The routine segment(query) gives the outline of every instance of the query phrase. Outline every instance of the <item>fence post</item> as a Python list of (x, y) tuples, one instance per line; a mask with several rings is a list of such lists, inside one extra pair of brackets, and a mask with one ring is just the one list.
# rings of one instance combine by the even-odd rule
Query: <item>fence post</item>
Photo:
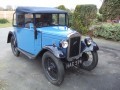
[(6, 20), (6, 11), (4, 11), (4, 17)]

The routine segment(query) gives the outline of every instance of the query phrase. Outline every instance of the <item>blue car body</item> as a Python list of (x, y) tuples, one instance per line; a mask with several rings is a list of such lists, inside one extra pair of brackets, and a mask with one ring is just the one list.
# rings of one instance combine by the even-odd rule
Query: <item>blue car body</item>
[[(13, 24), (14, 30), (9, 32), (8, 36), (7, 43), (11, 43), (11, 47), (12, 51), (15, 56), (19, 56), (21, 52), (22, 53), (29, 57), (30, 59), (34, 59), (38, 56), (42, 56), (42, 64), (43, 70), (47, 79), (53, 84), (56, 85), (60, 85), (64, 79), (65, 68), (76, 67), (81, 67), (82, 69), (89, 70), (93, 70), (96, 66), (98, 62), (98, 57), (97, 50), (99, 49), (97, 45), (90, 37), (86, 37), (82, 42), (81, 38), (81, 34), (78, 32), (68, 27), (69, 23), (68, 15), (66, 11), (60, 10), (55, 8), (35, 7), (18, 7), (15, 12), (13, 16)], [(84, 64), (86, 63), (87, 65)]]
[(37, 28), (38, 36), (37, 34), (37, 39), (34, 39), (34, 35), (33, 32), (34, 34), (34, 30), (32, 27), (31, 29), (25, 28), (15, 28), (16, 33), (15, 31), (15, 33), (17, 37), (17, 41), (18, 45), (19, 48), (28, 52), (34, 55), (36, 55), (46, 46), (52, 45), (55, 44), (57, 48), (58, 46), (59, 48), (59, 44), (61, 40), (66, 40), (68, 38), (67, 35), (73, 32), (75, 32), (71, 30), (65, 26), (52, 26), (50, 27)]
[[(36, 7), (18, 7), (15, 12), (14, 15), (13, 20), (14, 31), (12, 32), (10, 31), (8, 35), (8, 42), (7, 40), (8, 44), (12, 35), (14, 36), (17, 43), (17, 49), (20, 51), (27, 53), (29, 53), (25, 55), (31, 55), (35, 57), (44, 50), (48, 50), (54, 54), (57, 58), (64, 58), (69, 59), (68, 56), (68, 52), (71, 52), (67, 49), (71, 47), (63, 48), (60, 47), (61, 41), (65, 41), (65, 40), (69, 42), (70, 37), (75, 34), (79, 36), (80, 41), (78, 45), (80, 45), (78, 49), (79, 49), (78, 53), (79, 55), (76, 55), (80, 57), (80, 52), (81, 53), (85, 52), (87, 50), (92, 50), (90, 51), (98, 50), (98, 47), (96, 43), (92, 41), (93, 45), (92, 43), (90, 47), (88, 47), (84, 41), (81, 41), (81, 35), (77, 32), (76, 31), (69, 28), (68, 27), (67, 16), (68, 18), (67, 12), (65, 11), (54, 8), (48, 8), (40, 7), (42, 8)], [(36, 27), (38, 26), (34, 24), (37, 22), (38, 16), (42, 17), (42, 15), (46, 15), (47, 13), (50, 16), (48, 17), (53, 17), (53, 18), (57, 17), (56, 19), (60, 18), (58, 19), (60, 20), (56, 22), (60, 22), (54, 25), (52, 24), (48, 26), (42, 26)], [(17, 20), (18, 20), (22, 17), (25, 19), (24, 21), (23, 21), (21, 26), (19, 26)], [(32, 20), (32, 24), (30, 21), (29, 26), (30, 27), (25, 27), (25, 22), (26, 24), (25, 20), (28, 20), (27, 21), (30, 19)], [(26, 19), (25, 18), (24, 14), (28, 14), (28, 17), (32, 17), (31, 16), (34, 18), (28, 18)], [(63, 21), (65, 23), (60, 23)], [(60, 19), (64, 17), (64, 19)], [(51, 22), (53, 22), (52, 20), (51, 18)], [(51, 15), (56, 14), (53, 16)], [(15, 22), (17, 23), (14, 24), (14, 22)], [(59, 16), (61, 15), (62, 17)], [(47, 20), (46, 17), (45, 19)], [(21, 16), (19, 16), (20, 14)], [(14, 21), (15, 20), (17, 21)]]

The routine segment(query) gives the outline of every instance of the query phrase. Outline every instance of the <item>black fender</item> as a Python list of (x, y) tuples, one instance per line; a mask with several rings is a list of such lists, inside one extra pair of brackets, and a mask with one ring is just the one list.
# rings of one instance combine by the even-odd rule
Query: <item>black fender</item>
[(84, 41), (81, 41), (81, 52), (96, 51), (100, 50), (99, 49), (98, 45), (93, 41), (92, 41), (90, 46), (87, 46)]
[(16, 39), (14, 31), (9, 31), (7, 39), (7, 43), (10, 43), (11, 41), (11, 37), (14, 36), (14, 37), (16, 41)]
[(52, 46), (47, 46), (43, 47), (43, 50), (45, 50), (49, 51), (58, 58), (65, 58), (65, 57), (64, 53), (60, 50), (59, 51), (58, 47), (54, 46), (50, 45)]

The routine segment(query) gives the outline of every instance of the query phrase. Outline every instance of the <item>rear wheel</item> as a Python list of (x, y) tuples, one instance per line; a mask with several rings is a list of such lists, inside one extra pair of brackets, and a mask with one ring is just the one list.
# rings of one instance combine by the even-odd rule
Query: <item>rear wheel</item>
[(55, 85), (60, 85), (64, 79), (64, 67), (62, 62), (51, 53), (47, 51), (48, 52), (45, 52), (42, 58), (42, 64), (45, 75), (49, 82), (50, 82)]
[(14, 55), (18, 57), (20, 54), (20, 53), (17, 49), (17, 44), (13, 35), (11, 38), (11, 48)]
[(97, 66), (98, 62), (98, 55), (96, 51), (90, 51), (92, 52), (87, 52), (83, 53), (82, 58), (82, 64), (80, 65), (82, 69), (84, 69), (90, 71), (92, 70)]

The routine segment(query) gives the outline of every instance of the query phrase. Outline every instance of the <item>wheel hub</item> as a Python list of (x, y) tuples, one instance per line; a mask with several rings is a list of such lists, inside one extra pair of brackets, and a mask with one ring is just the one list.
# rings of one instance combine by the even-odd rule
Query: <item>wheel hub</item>
[(56, 68), (52, 67), (54, 66), (49, 66), (48, 69), (48, 71), (50, 71)]
[(48, 73), (53, 80), (56, 80), (57, 78), (57, 74), (58, 74), (56, 65), (55, 64), (50, 58), (48, 58), (47, 63), (47, 67), (46, 68), (48, 72)]
[(88, 61), (89, 57), (90, 56), (86, 53), (83, 53), (82, 57), (83, 61)]
[(48, 67), (48, 71), (52, 70), (50, 69), (52, 68)]

